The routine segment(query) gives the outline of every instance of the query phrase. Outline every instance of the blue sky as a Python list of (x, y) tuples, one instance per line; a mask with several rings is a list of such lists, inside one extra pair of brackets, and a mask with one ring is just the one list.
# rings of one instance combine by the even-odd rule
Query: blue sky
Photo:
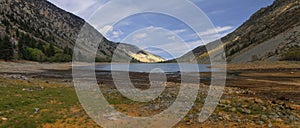
[[(202, 45), (215, 40), (231, 32), (238, 27), (250, 17), (254, 13), (261, 8), (272, 4), (274, 0), (190, 0), (195, 6), (201, 9), (208, 19), (202, 20), (196, 19), (199, 16), (205, 17), (199, 13), (193, 13), (191, 8), (194, 8), (184, 0), (172, 0), (164, 2), (156, 2), (144, 0), (138, 2), (134, 0), (52, 0), (48, 0), (61, 8), (77, 15), (83, 18), (92, 25), (106, 37), (112, 41), (132, 44), (168, 59), (179, 57), (198, 46)], [(176, 17), (164, 14), (153, 12), (146, 12), (133, 15), (127, 16), (131, 12), (142, 12), (154, 6), (163, 11), (172, 10), (171, 12), (187, 19), (187, 21), (196, 21), (188, 23), (200, 24), (207, 21), (211, 21), (210, 23), (215, 28), (205, 27), (196, 31), (193, 27), (182, 20)]]

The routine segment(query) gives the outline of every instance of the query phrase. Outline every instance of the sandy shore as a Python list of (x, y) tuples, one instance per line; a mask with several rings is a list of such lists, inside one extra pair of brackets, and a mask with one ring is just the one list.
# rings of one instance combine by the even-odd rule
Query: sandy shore
[(67, 70), (71, 69), (72, 63), (42, 63), (27, 61), (9, 62), (0, 61), (0, 73), (29, 73), (27, 74), (33, 73), (44, 72), (48, 70)]
[(300, 69), (300, 62), (292, 62), (279, 61), (275, 62), (255, 62), (241, 63), (231, 64), (227, 64), (227, 69), (230, 70), (270, 70), (270, 69), (275, 71), (279, 69), (288, 69), (286, 70)]

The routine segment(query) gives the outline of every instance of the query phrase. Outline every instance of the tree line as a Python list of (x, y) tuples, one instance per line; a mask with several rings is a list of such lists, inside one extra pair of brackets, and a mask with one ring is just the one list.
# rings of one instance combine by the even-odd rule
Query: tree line
[(15, 33), (15, 34), (18, 40), (16, 44), (14, 44), (11, 40), (11, 38), (7, 36), (8, 34), (3, 38), (0, 38), (0, 59), (7, 61), (15, 59), (24, 60), (36, 61), (41, 62), (68, 62), (72, 60), (72, 49), (67, 47), (63, 48), (60, 48), (53, 45), (53, 43), (46, 43), (42, 41), (28, 35), (29, 34), (20, 33), (17, 29)]
[(14, 53), (12, 42), (10, 40), (8, 36), (5, 36), (4, 39), (1, 39), (0, 37), (0, 59), (2, 59), (6, 61), (13, 59)]

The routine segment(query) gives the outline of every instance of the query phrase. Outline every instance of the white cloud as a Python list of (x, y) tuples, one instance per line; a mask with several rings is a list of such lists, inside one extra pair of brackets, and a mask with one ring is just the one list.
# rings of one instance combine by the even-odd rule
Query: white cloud
[(203, 36), (211, 35), (225, 32), (233, 29), (233, 27), (231, 26), (226, 26), (222, 27), (218, 26), (217, 27), (213, 29), (209, 29), (203, 32), (199, 32), (198, 35)]
[(138, 34), (137, 34), (132, 37), (135, 37), (133, 38), (137, 40), (145, 38), (148, 36), (146, 33), (140, 33)]
[(230, 26), (222, 26), (224, 27), (217, 26), (217, 27), (213, 29), (209, 29), (205, 31), (200, 32), (192, 34), (189, 35), (190, 38), (198, 38), (200, 36), (201, 39), (206, 39), (202, 42), (204, 42), (204, 44), (206, 44), (221, 38), (225, 36), (234, 30), (234, 27)]
[(120, 30), (117, 31), (113, 31), (112, 33), (112, 37), (116, 39), (117, 39), (122, 35), (125, 33)]
[(169, 36), (168, 39), (171, 40), (176, 40), (176, 36)]
[(216, 11), (212, 11), (207, 14), (213, 15), (218, 14), (225, 13), (225, 10), (214, 10)]
[(152, 32), (163, 29), (165, 28), (160, 27), (148, 26), (150, 27), (146, 27), (145, 30), (149, 32)]
[(181, 29), (179, 30), (174, 30), (173, 32), (177, 34), (183, 33), (187, 31), (186, 29)]

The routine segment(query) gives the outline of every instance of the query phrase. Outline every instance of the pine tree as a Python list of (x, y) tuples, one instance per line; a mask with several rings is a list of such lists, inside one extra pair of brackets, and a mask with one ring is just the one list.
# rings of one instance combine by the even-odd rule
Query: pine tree
[(18, 51), (19, 59), (26, 59), (24, 60), (28, 59), (26, 57), (26, 49), (23, 44), (24, 43), (20, 41), (18, 44), (18, 48), (19, 50)]
[(19, 38), (20, 34), (19, 30), (17, 28), (16, 30), (16, 37)]
[(0, 37), (0, 59), (3, 59), (4, 58), (2, 53), (3, 51), (3, 41)]
[(73, 56), (72, 55), (72, 49), (67, 47), (65, 47), (64, 50), (64, 54), (69, 55)]
[(43, 52), (45, 55), (46, 53), (46, 52), (42, 42), (40, 41), (38, 41), (37, 48)]
[(29, 43), (29, 47), (33, 48), (37, 48), (37, 41), (32, 37), (31, 36)]
[(48, 57), (54, 56), (55, 54), (55, 50), (53, 44), (50, 44), (49, 48), (47, 49), (47, 53), (46, 53)]
[(8, 27), (7, 25), (5, 30), (8, 35), (10, 32), (10, 30), (9, 25)]
[(1, 59), (4, 59), (6, 61), (13, 59), (14, 52), (13, 51), (13, 46), (8, 36), (5, 36), (3, 41), (2, 42), (2, 48), (0, 52), (2, 56)]

